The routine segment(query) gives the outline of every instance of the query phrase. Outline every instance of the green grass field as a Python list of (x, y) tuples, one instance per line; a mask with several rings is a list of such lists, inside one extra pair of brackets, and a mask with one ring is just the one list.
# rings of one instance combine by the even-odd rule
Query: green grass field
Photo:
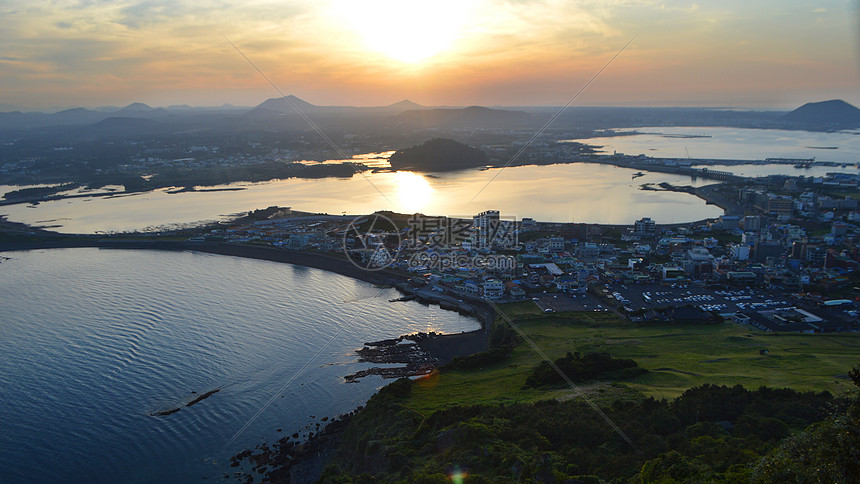
[[(569, 352), (605, 351), (616, 357), (631, 358), (650, 372), (635, 379), (618, 383), (592, 383), (580, 388), (594, 400), (610, 399), (641, 394), (658, 398), (673, 398), (689, 388), (706, 383), (729, 385), (740, 384), (751, 389), (764, 385), (772, 387), (788, 387), (798, 390), (829, 391), (837, 396), (854, 388), (846, 374), (851, 367), (860, 364), (860, 334), (768, 334), (731, 323), (701, 326), (664, 325), (638, 328), (610, 313), (557, 313), (544, 316), (532, 302), (503, 305), (502, 309), (549, 357), (555, 359)], [(445, 371), (421, 380), (414, 386), (408, 406), (417, 412), (425, 413), (458, 404), (519, 402), (577, 396), (576, 390), (565, 387), (522, 389), (527, 375), (542, 359), (525, 341), (517, 347), (507, 361), (477, 370)]]

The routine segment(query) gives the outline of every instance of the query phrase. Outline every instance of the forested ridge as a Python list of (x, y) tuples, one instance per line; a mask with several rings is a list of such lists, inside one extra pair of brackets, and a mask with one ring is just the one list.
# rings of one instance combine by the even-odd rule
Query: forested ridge
[(383, 389), (350, 423), (337, 456), (323, 475), (322, 482), (451, 482), (451, 475), (461, 475), (464, 482), (804, 482), (856, 482), (860, 477), (857, 452), (860, 447), (860, 424), (857, 400), (836, 399), (830, 394), (766, 388), (751, 390), (738, 386), (705, 385), (691, 389), (672, 401), (644, 398), (638, 401), (616, 401), (602, 410), (634, 444), (630, 444), (584, 402), (551, 400), (509, 405), (460, 405), (425, 416), (415, 413), (401, 404), (414, 383), (403, 379)]
[[(501, 482), (557, 483), (740, 482), (860, 482), (860, 368), (849, 369), (836, 377), (852, 383), (853, 390), (835, 395), (827, 391), (701, 383), (671, 398), (654, 398), (631, 388), (655, 373), (633, 359), (617, 356), (625, 353), (619, 346), (602, 345), (612, 351), (567, 351), (550, 363), (539, 358), (507, 324), (494, 324), (490, 330), (490, 350), (455, 360), (435, 374), (416, 380), (400, 379), (382, 388), (361, 410), (338, 422), (334, 432), (324, 432), (321, 439), (303, 443), (287, 439), (249, 459), (273, 482), (287, 482), (314, 466), (325, 466), (319, 482), (332, 483), (392, 482), (396, 483)], [(523, 316), (518, 322), (534, 335), (553, 334), (541, 340), (545, 347), (568, 345), (572, 333), (593, 346), (585, 328), (595, 326), (605, 339), (613, 323), (608, 317), (594, 321)], [(574, 389), (556, 372), (556, 368), (574, 383)], [(772, 361), (756, 352), (756, 361)]]

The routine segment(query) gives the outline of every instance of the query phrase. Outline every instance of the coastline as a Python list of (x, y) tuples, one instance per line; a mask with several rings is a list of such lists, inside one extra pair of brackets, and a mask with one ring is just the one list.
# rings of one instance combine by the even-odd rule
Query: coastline
[[(489, 332), (495, 313), (489, 305), (478, 299), (464, 297), (458, 305), (451, 302), (457, 300), (444, 295), (414, 291), (409, 288), (406, 276), (392, 271), (368, 271), (356, 266), (348, 260), (324, 254), (297, 251), (272, 247), (206, 242), (147, 240), (115, 240), (78, 237), (79, 238), (61, 238), (11, 242), (0, 242), (0, 252), (74, 248), (88, 248), (132, 250), (186, 251), (249, 258), (316, 268), (373, 284), (392, 286), (405, 295), (415, 294), (417, 302), (424, 304), (439, 304), (441, 308), (466, 313), (478, 320), (482, 327), (471, 331), (448, 334), (414, 334), (417, 346), (434, 360), (434, 367), (439, 368), (459, 356), (466, 356), (486, 350), (489, 344)], [(263, 443), (254, 450), (247, 449), (230, 458), (230, 467), (234, 470), (233, 477), (252, 478), (260, 474), (300, 482), (317, 480), (338, 447), (351, 417), (363, 409), (363, 405), (347, 413), (327, 418), (328, 423), (303, 442), (286, 437), (270, 443)], [(218, 392), (218, 388), (197, 397), (182, 406), (190, 406)], [(177, 407), (153, 414), (159, 416), (177, 412), (181, 409)]]
[(346, 260), (323, 254), (282, 249), (271, 247), (221, 243), (154, 240), (119, 240), (84, 238), (70, 239), (66, 238), (57, 240), (44, 240), (20, 242), (0, 242), (0, 252), (27, 250), (67, 248), (91, 248), (114, 249), (180, 251), (193, 251), (218, 255), (224, 255), (285, 263), (320, 269), (339, 274), (373, 284), (393, 285), (400, 282), (406, 282), (406, 277), (392, 271), (368, 271), (358, 267)]
[[(320, 253), (306, 252), (271, 247), (209, 242), (168, 241), (160, 240), (115, 240), (87, 238), (27, 241), (23, 242), (0, 242), (0, 252), (69, 248), (91, 248), (137, 250), (186, 251), (247, 258), (295, 265), (323, 270), (372, 284), (391, 286), (404, 294), (415, 294), (408, 288), (406, 275), (387, 270), (371, 271), (360, 268), (348, 260)], [(489, 329), (494, 318), (494, 311), (484, 302), (479, 299), (467, 298), (460, 304), (452, 304), (450, 297), (422, 292), (417, 299), (422, 304), (439, 304), (441, 308), (465, 313), (477, 319), (481, 328), (467, 332), (436, 335), (432, 338), (423, 338), (418, 345), (443, 365), (457, 356), (465, 356), (488, 349)]]

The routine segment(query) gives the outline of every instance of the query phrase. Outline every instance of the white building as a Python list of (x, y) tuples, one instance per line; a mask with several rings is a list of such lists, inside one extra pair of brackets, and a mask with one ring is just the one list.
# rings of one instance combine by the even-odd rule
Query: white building
[(746, 245), (740, 245), (736, 244), (731, 246), (731, 257), (736, 260), (749, 260), (750, 252), (750, 247)]
[(525, 217), (521, 219), (521, 229), (523, 232), (528, 231), (536, 230), (537, 226), (535, 220), (532, 218)]
[(590, 243), (586, 242), (580, 250), (580, 254), (582, 258), (589, 259), (593, 259), (599, 257), (600, 252), (599, 247), (596, 243)]
[(475, 245), (477, 249), (491, 248), (496, 231), (498, 231), (500, 220), (500, 212), (497, 210), (487, 210), (473, 217), (473, 227), (475, 231)]
[(761, 216), (754, 215), (756, 216), (745, 216), (743, 220), (743, 230), (746, 232), (756, 232), (761, 230), (762, 225), (762, 221)]
[(634, 226), (634, 233), (638, 235), (648, 235), (654, 233), (656, 227), (656, 223), (649, 217), (646, 217), (639, 220), (635, 221)]
[(695, 262), (703, 262), (710, 261), (714, 258), (706, 248), (702, 247), (695, 247), (688, 250), (687, 253), (687, 259), (691, 260)]
[(483, 284), (483, 293), (485, 298), (492, 300), (497, 300), (502, 298), (504, 291), (504, 284), (500, 281), (496, 279), (487, 279)]
[(667, 282), (682, 280), (684, 279), (684, 271), (681, 267), (664, 266), (662, 269), (662, 281)]
[(470, 280), (466, 280), (456, 286), (455, 285), (455, 290), (459, 291), (465, 294), (473, 296), (479, 296), (481, 287), (475, 282)]
[(561, 237), (551, 237), (549, 240), (549, 248), (550, 252), (563, 252), (565, 245), (564, 239)]

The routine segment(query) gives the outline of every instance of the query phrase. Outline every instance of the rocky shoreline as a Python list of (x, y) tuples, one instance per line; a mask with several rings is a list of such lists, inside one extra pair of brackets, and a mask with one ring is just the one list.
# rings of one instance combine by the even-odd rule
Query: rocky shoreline
[(367, 376), (376, 375), (386, 379), (429, 375), (458, 356), (467, 356), (488, 349), (488, 340), (484, 329), (474, 331), (452, 334), (441, 334), (433, 332), (404, 335), (397, 338), (365, 343), (363, 347), (355, 351), (359, 356), (359, 361), (377, 364), (402, 364), (398, 367), (372, 367), (343, 377), (349, 383), (356, 382)]
[(264, 482), (305, 483), (317, 481), (324, 470), (330, 458), (334, 456), (343, 434), (351, 418), (364, 408), (359, 407), (352, 412), (331, 419), (323, 418), (327, 423), (316, 433), (311, 432), (308, 439), (302, 442), (298, 433), (283, 438), (271, 445), (265, 444), (259, 445), (253, 450), (248, 449), (229, 458), (231, 468), (250, 467), (239, 471), (234, 471), (232, 475), (226, 473), (221, 477), (252, 483), (257, 477)]
[[(362, 410), (361, 406), (352, 412), (332, 419), (323, 418), (324, 425), (316, 424), (317, 432), (309, 432), (304, 442), (297, 432), (272, 444), (260, 444), (254, 450), (248, 449), (233, 456), (230, 461), (232, 467), (248, 466), (251, 472), (236, 472), (231, 476), (225, 473), (224, 478), (239, 479), (249, 483), (259, 479), (263, 482), (282, 482), (297, 483), (314, 482), (320, 477), (328, 462), (336, 453), (350, 419)], [(377, 375), (387, 378), (413, 377), (432, 373), (458, 356), (465, 356), (487, 350), (489, 341), (486, 329), (491, 325), (487, 319), (491, 314), (478, 309), (475, 315), (482, 321), (482, 329), (457, 334), (418, 333), (380, 341), (366, 343), (356, 351), (360, 361), (381, 364), (397, 363), (405, 365), (400, 367), (373, 367), (344, 377), (347, 382), (353, 382), (370, 375)]]
[(359, 362), (365, 362), (379, 364), (400, 364), (405, 366), (393, 367), (373, 367), (343, 377), (347, 382), (354, 383), (367, 376), (376, 375), (386, 378), (394, 378), (418, 376), (433, 373), (440, 360), (433, 356), (418, 344), (419, 340), (436, 336), (434, 332), (411, 335), (405, 335), (398, 338), (366, 343), (363, 347), (355, 351), (359, 356)]

